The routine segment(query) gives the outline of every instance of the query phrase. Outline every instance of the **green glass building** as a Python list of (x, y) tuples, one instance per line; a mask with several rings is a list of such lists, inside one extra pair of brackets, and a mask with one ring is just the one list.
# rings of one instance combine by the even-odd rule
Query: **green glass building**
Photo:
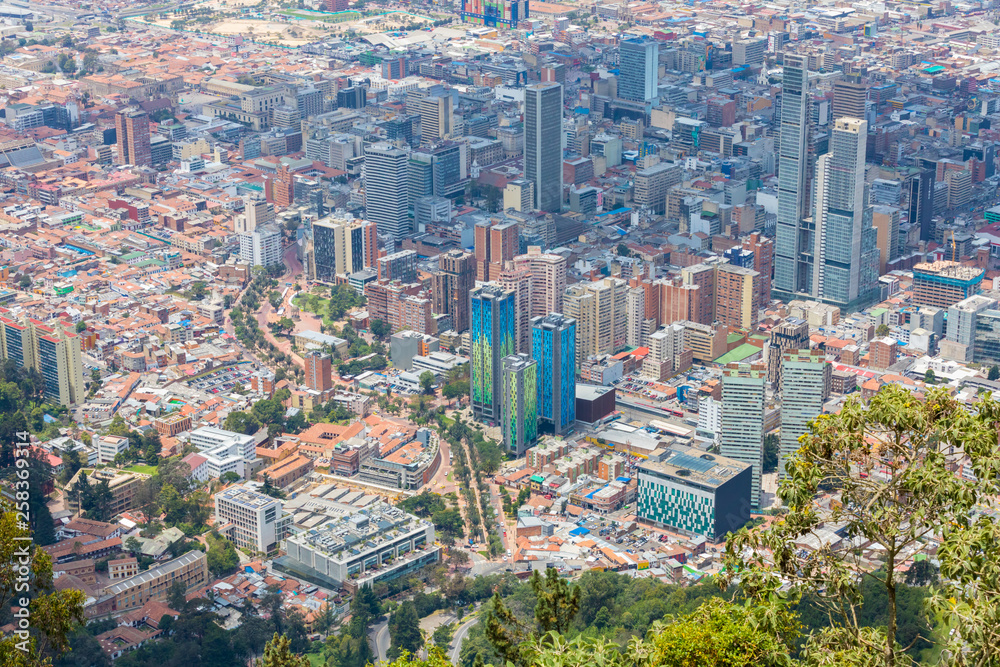
[(493, 425), (499, 422), (501, 414), (501, 359), (515, 353), (515, 316), (516, 310), (515, 293), (491, 284), (484, 284), (470, 292), (471, 346), (470, 396), (474, 418)]
[(505, 446), (518, 458), (538, 441), (538, 374), (539, 364), (527, 354), (517, 354), (502, 358), (502, 415), (501, 420)]

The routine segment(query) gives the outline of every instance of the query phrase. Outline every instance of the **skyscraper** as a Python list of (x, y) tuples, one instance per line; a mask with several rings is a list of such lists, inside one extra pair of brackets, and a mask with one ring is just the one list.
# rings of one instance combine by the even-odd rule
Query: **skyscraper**
[(525, 177), (534, 183), (536, 209), (549, 212), (559, 212), (562, 204), (562, 155), (561, 146), (563, 95), (562, 85), (557, 83), (543, 83), (527, 86), (525, 90), (525, 142), (524, 159)]
[(730, 364), (723, 370), (722, 387), (722, 416), (720, 452), (723, 456), (737, 460), (752, 466), (751, 506), (756, 507), (760, 506), (760, 481), (763, 459), (763, 429), (765, 405), (765, 387), (766, 371), (762, 364)]
[(438, 140), (451, 136), (453, 119), (452, 99), (450, 95), (421, 97), (416, 106), (421, 118), (421, 144), (429, 145)]
[(623, 40), (619, 43), (619, 65), (618, 94), (621, 99), (639, 102), (649, 102), (657, 98), (658, 68), (658, 42), (649, 38), (637, 37)]
[(469, 295), (475, 284), (475, 262), (472, 254), (458, 250), (452, 250), (439, 256), (439, 270), (433, 275), (432, 282), (433, 308), (435, 313), (451, 315), (453, 329), (457, 332), (465, 332), (469, 327), (469, 310), (470, 306)]
[(926, 168), (921, 168), (919, 172), (909, 179), (908, 217), (909, 223), (919, 225), (920, 231), (920, 241), (930, 241), (935, 239), (935, 227), (932, 219), (934, 206), (934, 194), (936, 174), (934, 169)]
[(809, 349), (809, 326), (806, 320), (795, 317), (790, 317), (776, 325), (771, 329), (769, 342), (765, 352), (765, 358), (767, 362), (767, 383), (776, 389), (780, 382), (783, 354), (787, 351), (804, 349)]
[(515, 348), (518, 353), (531, 353), (531, 298), (532, 284), (531, 275), (527, 269), (508, 263), (506, 268), (498, 275), (497, 282), (503, 289), (513, 292), (515, 296)]
[(514, 267), (527, 269), (531, 274), (530, 317), (544, 316), (549, 314), (562, 312), (564, 295), (566, 287), (566, 258), (558, 254), (541, 252), (540, 246), (528, 246), (527, 253), (513, 257)]
[(780, 439), (779, 479), (784, 479), (786, 460), (798, 450), (800, 445), (798, 438), (809, 430), (808, 423), (822, 412), (824, 404), (830, 393), (832, 366), (826, 362), (825, 351), (804, 349), (785, 352), (782, 356), (781, 393), (782, 391)]
[(555, 434), (559, 435), (571, 428), (576, 418), (575, 404), (576, 320), (557, 313), (553, 313), (543, 317), (532, 318), (532, 357), (539, 363), (538, 400), (538, 416), (552, 426)]
[(519, 249), (519, 228), (517, 222), (508, 222), (500, 224), (478, 223), (474, 229), (474, 248), (476, 264), (476, 279), (484, 282), (496, 280), (507, 262), (514, 258)]
[(116, 117), (116, 127), (118, 154), (119, 163), (137, 166), (152, 167), (152, 158), (150, 141), (149, 116), (145, 111), (134, 108), (130, 108), (117, 112)]
[(386, 143), (379, 143), (368, 146), (365, 150), (365, 205), (367, 219), (375, 223), (379, 231), (383, 231), (398, 241), (407, 238), (411, 233), (411, 226), (408, 214), (408, 186), (407, 153)]
[(376, 226), (372, 222), (359, 219), (350, 219), (328, 216), (312, 222), (314, 259), (310, 264), (313, 279), (329, 282), (335, 282), (338, 275), (347, 276), (358, 271), (376, 266), (377, 246)]
[(807, 63), (808, 57), (786, 53), (784, 58), (781, 103), (780, 145), (778, 155), (778, 203), (773, 290), (785, 299), (797, 294), (813, 295), (813, 240), (810, 225), (804, 221), (808, 205), (808, 159), (810, 104)]
[(517, 457), (523, 456), (524, 452), (536, 442), (538, 437), (538, 404), (537, 393), (539, 364), (526, 354), (516, 354), (502, 358), (502, 373), (501, 420), (505, 446)]
[(515, 29), (520, 21), (529, 18), (529, 5), (528, 0), (462, 0), (461, 18), (462, 22), (504, 29)]
[(514, 354), (515, 318), (515, 303), (514, 294), (492, 284), (485, 284), (471, 291), (471, 364), (470, 383), (471, 403), (475, 419), (492, 423), (499, 421), (501, 404), (501, 359)]
[(815, 295), (823, 301), (844, 307), (859, 305), (877, 295), (878, 261), (877, 232), (872, 225), (872, 210), (865, 195), (865, 170), (867, 121), (852, 118), (838, 118), (831, 133), (830, 152), (818, 158), (816, 169), (816, 208), (813, 217), (815, 232), (813, 255), (817, 260), (815, 268)]

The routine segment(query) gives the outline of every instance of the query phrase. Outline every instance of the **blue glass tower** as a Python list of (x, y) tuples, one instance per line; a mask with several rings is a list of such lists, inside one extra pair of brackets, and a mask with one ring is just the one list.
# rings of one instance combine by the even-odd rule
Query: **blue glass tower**
[(470, 392), (474, 418), (493, 424), (499, 422), (501, 416), (502, 358), (515, 354), (515, 318), (516, 308), (515, 293), (491, 284), (485, 284), (470, 292), (471, 344), (471, 365)]
[(532, 319), (532, 356), (538, 363), (538, 417), (551, 424), (556, 434), (562, 434), (571, 428), (576, 417), (575, 404), (576, 324), (576, 320), (556, 313)]

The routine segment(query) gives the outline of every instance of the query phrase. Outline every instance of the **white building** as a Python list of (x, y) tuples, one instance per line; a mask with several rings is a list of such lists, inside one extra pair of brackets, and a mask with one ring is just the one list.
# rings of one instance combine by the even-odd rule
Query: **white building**
[(242, 478), (247, 477), (248, 465), (256, 459), (256, 443), (253, 437), (213, 427), (203, 427), (191, 431), (189, 439), (200, 451), (200, 455), (205, 458), (206, 473), (208, 478), (216, 479), (227, 472), (234, 472)]
[(103, 464), (112, 463), (117, 454), (125, 452), (129, 446), (129, 438), (122, 436), (106, 435), (99, 438), (97, 443), (98, 455), (98, 461)]
[(270, 553), (276, 551), (281, 540), (286, 537), (292, 522), (292, 516), (283, 510), (281, 500), (261, 493), (254, 488), (256, 483), (242, 486), (233, 486), (215, 495), (215, 514), (217, 525), (222, 526), (227, 535), (237, 546), (265, 553)]
[(268, 266), (280, 263), (282, 259), (282, 250), (281, 233), (275, 226), (268, 224), (257, 228), (249, 233), (240, 234), (240, 258), (254, 266)]

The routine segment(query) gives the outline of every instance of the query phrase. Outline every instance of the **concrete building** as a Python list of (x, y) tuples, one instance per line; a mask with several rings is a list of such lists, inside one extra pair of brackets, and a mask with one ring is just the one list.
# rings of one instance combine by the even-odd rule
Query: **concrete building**
[(527, 253), (513, 257), (514, 267), (526, 269), (530, 276), (530, 317), (543, 317), (552, 313), (561, 313), (563, 308), (563, 300), (566, 288), (566, 257), (552, 253), (543, 253), (539, 246), (528, 246)]
[(230, 487), (214, 495), (216, 524), (220, 526), (219, 530), (224, 534), (238, 547), (265, 554), (271, 554), (276, 552), (281, 541), (288, 535), (292, 517), (282, 509), (282, 500), (261, 493), (250, 485)]
[(407, 162), (408, 158), (407, 152), (386, 143), (368, 145), (365, 150), (365, 201), (366, 219), (375, 223), (377, 229), (397, 240), (401, 240), (411, 235), (412, 231), (408, 213), (409, 199)]
[(155, 566), (133, 577), (109, 585), (104, 591), (114, 598), (114, 609), (119, 612), (142, 608), (150, 600), (165, 601), (174, 583), (179, 581), (187, 592), (209, 583), (206, 552), (192, 550), (176, 558)]
[(314, 351), (304, 356), (305, 368), (305, 385), (309, 388), (321, 392), (328, 391), (333, 388), (332, 371), (332, 364), (330, 355), (322, 352)]
[(256, 459), (256, 442), (254, 437), (213, 427), (201, 427), (190, 432), (189, 440), (206, 459), (208, 477), (216, 479), (227, 472), (232, 472), (243, 478), (249, 477), (251, 463)]
[(618, 94), (621, 99), (637, 102), (651, 102), (657, 98), (659, 42), (649, 38), (637, 37), (619, 41), (619, 63)]
[(58, 327), (51, 327), (29, 317), (18, 320), (10, 316), (0, 316), (0, 358), (11, 361), (19, 367), (38, 370), (43, 379), (42, 393), (46, 401), (69, 406), (77, 405), (85, 400), (85, 384), (83, 370), (81, 340), (77, 334)]
[(759, 301), (761, 276), (758, 272), (751, 269), (729, 264), (721, 264), (716, 267), (715, 290), (716, 301), (715, 310), (715, 320), (734, 329), (748, 330), (756, 325), (760, 309), (762, 305)]
[(390, 335), (390, 358), (394, 367), (408, 371), (414, 369), (413, 362), (414, 358), (418, 356), (427, 356), (440, 350), (440, 340), (432, 335), (405, 330)]
[(942, 260), (931, 263), (918, 263), (913, 268), (912, 301), (917, 305), (947, 308), (976, 294), (985, 274), (984, 270), (976, 267), (965, 266), (951, 261)]
[(451, 315), (452, 327), (456, 332), (465, 332), (469, 327), (469, 294), (475, 285), (476, 269), (474, 255), (460, 250), (451, 250), (439, 256), (438, 271), (434, 273), (432, 280), (433, 308), (435, 313)]
[(589, 356), (615, 353), (627, 344), (627, 299), (628, 285), (626, 281), (616, 278), (605, 278), (599, 281), (570, 285), (565, 292), (563, 302), (563, 314), (576, 320), (577, 326), (577, 367)]
[(313, 279), (331, 283), (337, 281), (337, 276), (346, 276), (370, 268), (375, 268), (378, 251), (377, 244), (377, 228), (374, 223), (365, 220), (327, 216), (311, 223), (313, 235), (312, 255), (309, 266)]
[(240, 258), (252, 266), (261, 266), (265, 267), (282, 263), (282, 233), (275, 224), (268, 224), (257, 227), (251, 232), (239, 235), (240, 245)]
[(535, 208), (543, 211), (557, 212), (561, 210), (563, 194), (562, 152), (552, 148), (561, 146), (562, 134), (563, 86), (555, 82), (529, 85), (525, 89), (525, 147), (524, 154), (525, 178), (534, 183)]
[(153, 167), (149, 123), (149, 116), (145, 111), (135, 108), (130, 108), (118, 112), (115, 117), (117, 137), (118, 159), (120, 164), (141, 167)]

